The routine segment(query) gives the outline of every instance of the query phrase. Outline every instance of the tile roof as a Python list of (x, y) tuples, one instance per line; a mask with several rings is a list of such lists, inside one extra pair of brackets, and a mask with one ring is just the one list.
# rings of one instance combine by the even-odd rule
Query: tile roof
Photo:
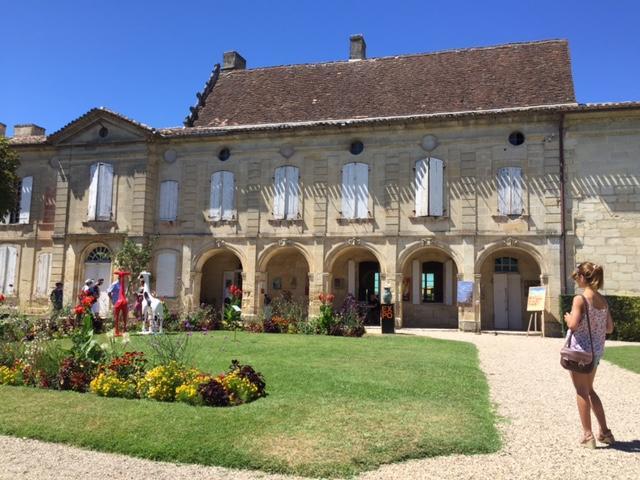
[(216, 67), (185, 124), (189, 127), (220, 127), (238, 125), (276, 124), (327, 120), (409, 116), (426, 114), (564, 104), (575, 104), (575, 97), (567, 42), (562, 39), (537, 42), (519, 43), (490, 47), (455, 50), (435, 53), (376, 58), (356, 61), (294, 65), (242, 70), (221, 71)]

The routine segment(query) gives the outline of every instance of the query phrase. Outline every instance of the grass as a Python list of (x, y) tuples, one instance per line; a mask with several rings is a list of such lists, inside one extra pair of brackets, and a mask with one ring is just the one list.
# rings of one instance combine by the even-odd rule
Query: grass
[[(194, 335), (191, 340), (196, 366), (213, 374), (225, 370), (233, 358), (252, 365), (266, 377), (269, 396), (252, 403), (232, 408), (191, 407), (185, 404), (97, 397), (93, 395), (5, 386), (0, 388), (0, 433), (64, 443), (152, 459), (324, 477), (352, 475), (388, 463), (406, 459), (458, 453), (465, 454), (493, 452), (501, 446), (495, 424), (495, 416), (488, 397), (488, 386), (479, 366), (477, 352), (473, 344), (415, 337), (373, 336), (360, 339), (301, 335), (239, 334), (235, 344), (227, 331), (206, 335)], [(146, 338), (133, 337), (132, 349), (144, 349)]]
[(622, 346), (618, 347), (614, 347), (605, 349), (604, 359), (621, 367), (636, 373), (640, 373), (640, 346)]

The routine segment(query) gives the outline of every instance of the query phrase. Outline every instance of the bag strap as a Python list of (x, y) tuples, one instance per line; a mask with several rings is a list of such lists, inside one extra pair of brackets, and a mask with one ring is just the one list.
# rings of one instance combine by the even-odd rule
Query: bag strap
[(585, 309), (587, 319), (589, 335), (590, 339), (591, 346), (591, 350), (592, 354), (594, 354), (594, 350), (592, 336), (590, 324), (589, 307), (589, 305), (585, 296), (581, 295), (582, 298), (585, 303), (585, 305), (586, 311)]

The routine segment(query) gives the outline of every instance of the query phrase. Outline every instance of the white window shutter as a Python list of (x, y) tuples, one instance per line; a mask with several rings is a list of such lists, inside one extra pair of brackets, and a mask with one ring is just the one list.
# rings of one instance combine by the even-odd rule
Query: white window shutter
[(99, 164), (93, 164), (90, 168), (90, 183), (88, 197), (88, 212), (87, 216), (89, 221), (96, 220), (96, 214), (98, 191), (98, 182), (99, 170), (98, 168)]
[(100, 163), (98, 169), (99, 173), (98, 178), (98, 196), (96, 220), (105, 221), (111, 220), (112, 216), (113, 175), (113, 166), (109, 164)]
[(159, 217), (161, 221), (175, 221), (177, 217), (178, 193), (178, 182), (174, 181), (163, 181), (160, 186), (160, 208)]
[(356, 208), (355, 217), (361, 219), (365, 219), (369, 217), (369, 212), (368, 203), (369, 199), (368, 182), (368, 165), (363, 163), (357, 163), (355, 166), (355, 182)]
[(30, 177), (24, 177), (21, 182), (21, 195), (20, 199), (19, 224), (28, 224), (30, 219), (30, 214), (32, 194), (33, 181), (33, 177), (29, 176)]
[(210, 211), (209, 215), (212, 220), (217, 221), (222, 220), (222, 190), (223, 186), (222, 181), (222, 172), (216, 172), (212, 175), (211, 180), (210, 207)]
[(355, 182), (355, 163), (350, 163), (343, 166), (342, 177), (342, 218), (349, 219), (355, 218), (356, 209)]
[(501, 215), (510, 215), (510, 173), (508, 168), (500, 168), (498, 171), (497, 180), (498, 206), (498, 210)]
[(292, 166), (288, 166), (286, 169), (286, 207), (285, 218), (290, 219), (295, 219), (298, 217), (299, 209), (299, 168)]
[(415, 162), (415, 215), (419, 217), (429, 215), (429, 179), (428, 162), (426, 159), (422, 159)]
[(4, 289), (4, 293), (8, 295), (13, 295), (15, 291), (16, 285), (15, 286), (16, 279), (17, 257), (17, 248), (12, 246), (6, 246), (6, 260)]
[(51, 264), (52, 253), (41, 253), (38, 258), (37, 272), (36, 291), (36, 296), (41, 298), (47, 296), (47, 292), (49, 284)]
[(511, 195), (510, 204), (510, 214), (515, 215), (521, 215), (523, 212), (523, 192), (522, 169), (518, 167), (510, 167), (510, 191)]
[(234, 174), (225, 170), (222, 174), (222, 220), (233, 220), (235, 216), (234, 201), (234, 189), (235, 191)]
[(175, 252), (162, 252), (157, 256), (156, 281), (156, 296), (161, 297), (176, 297), (176, 277), (177, 255)]
[(442, 160), (434, 158), (430, 158), (429, 161), (429, 215), (434, 216), (443, 216), (443, 183), (444, 179), (443, 164)]
[(5, 293), (5, 288), (7, 268), (7, 260), (8, 246), (0, 246), (0, 293)]
[(279, 167), (275, 169), (274, 184), (273, 213), (274, 219), (284, 219), (286, 214), (286, 188), (287, 184), (286, 167)]

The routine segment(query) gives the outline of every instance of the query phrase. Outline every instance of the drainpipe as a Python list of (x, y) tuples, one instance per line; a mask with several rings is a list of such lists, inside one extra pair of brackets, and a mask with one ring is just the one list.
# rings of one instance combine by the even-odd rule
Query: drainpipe
[(561, 293), (566, 294), (567, 265), (566, 254), (566, 218), (565, 183), (565, 169), (564, 146), (564, 124), (565, 114), (560, 112), (558, 129), (559, 139), (559, 173), (560, 195), (560, 206), (561, 210), (560, 215), (561, 229), (560, 236), (561, 242), (560, 246), (561, 252), (561, 268), (562, 272), (561, 283)]

